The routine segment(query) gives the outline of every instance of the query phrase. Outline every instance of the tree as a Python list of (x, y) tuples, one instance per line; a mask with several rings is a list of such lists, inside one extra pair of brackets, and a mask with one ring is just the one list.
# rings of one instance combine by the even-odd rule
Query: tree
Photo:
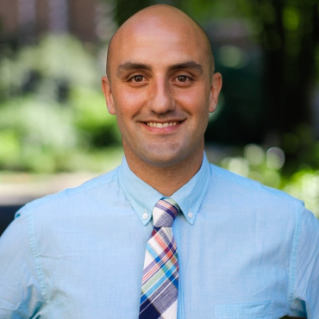
[(119, 26), (127, 20), (127, 19), (138, 11), (152, 4), (150, 0), (140, 0), (136, 1), (128, 0), (117, 0), (115, 3), (115, 19), (117, 23)]
[(290, 132), (295, 130), (298, 125), (310, 123), (310, 109), (309, 100), (310, 92), (313, 86), (316, 73), (315, 60), (316, 50), (319, 40), (319, 32), (318, 23), (319, 9), (317, 1), (279, 0), (260, 0), (259, 12), (263, 26), (263, 30), (261, 34), (261, 42), (263, 46), (265, 55), (265, 78), (268, 116), (269, 122), (269, 129), (279, 133)]

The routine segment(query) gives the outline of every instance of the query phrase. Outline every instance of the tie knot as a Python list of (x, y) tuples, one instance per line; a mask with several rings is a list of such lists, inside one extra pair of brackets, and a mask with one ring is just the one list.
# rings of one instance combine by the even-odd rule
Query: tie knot
[(172, 225), (179, 211), (181, 211), (179, 206), (178, 205), (173, 199), (169, 198), (162, 198), (162, 199), (158, 201), (153, 210), (153, 225), (156, 227), (172, 227)]

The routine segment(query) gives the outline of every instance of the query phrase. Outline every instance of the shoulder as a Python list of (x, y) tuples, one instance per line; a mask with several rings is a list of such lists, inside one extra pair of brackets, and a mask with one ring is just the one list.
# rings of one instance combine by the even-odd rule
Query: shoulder
[(115, 199), (119, 192), (118, 179), (118, 167), (112, 171), (94, 178), (75, 188), (69, 188), (55, 194), (49, 195), (31, 202), (22, 207), (16, 214), (16, 218), (23, 214), (36, 214), (37, 212), (41, 212), (41, 214), (50, 213), (57, 215), (62, 213), (64, 214), (73, 212), (89, 206), (93, 202), (105, 201)]
[(304, 210), (304, 204), (302, 201), (295, 198), (282, 191), (268, 187), (250, 179), (236, 174), (211, 164), (211, 176), (210, 191), (218, 194), (219, 198), (222, 198), (230, 202), (238, 207), (244, 207), (252, 209), (256, 211), (265, 211), (269, 216), (273, 213), (281, 212), (281, 214), (296, 212), (300, 215)]

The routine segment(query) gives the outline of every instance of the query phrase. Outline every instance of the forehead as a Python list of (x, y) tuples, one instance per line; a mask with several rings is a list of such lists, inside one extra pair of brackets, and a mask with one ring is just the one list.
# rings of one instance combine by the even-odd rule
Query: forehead
[(123, 26), (113, 38), (111, 59), (108, 62), (111, 68), (117, 68), (119, 64), (130, 62), (144, 63), (150, 65), (166, 65), (180, 63), (191, 60), (201, 64), (206, 63), (208, 59), (208, 52), (205, 40), (198, 27), (193, 23), (184, 18), (174, 16), (164, 17), (153, 16), (142, 19), (131, 21), (127, 25)]

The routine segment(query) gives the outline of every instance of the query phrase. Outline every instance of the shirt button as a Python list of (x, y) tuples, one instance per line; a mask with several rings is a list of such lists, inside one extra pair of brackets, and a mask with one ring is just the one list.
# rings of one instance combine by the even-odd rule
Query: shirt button
[(148, 214), (147, 213), (143, 213), (142, 217), (144, 220), (148, 218)]
[(188, 214), (189, 219), (190, 218), (194, 217), (193, 216), (193, 215), (190, 211)]

